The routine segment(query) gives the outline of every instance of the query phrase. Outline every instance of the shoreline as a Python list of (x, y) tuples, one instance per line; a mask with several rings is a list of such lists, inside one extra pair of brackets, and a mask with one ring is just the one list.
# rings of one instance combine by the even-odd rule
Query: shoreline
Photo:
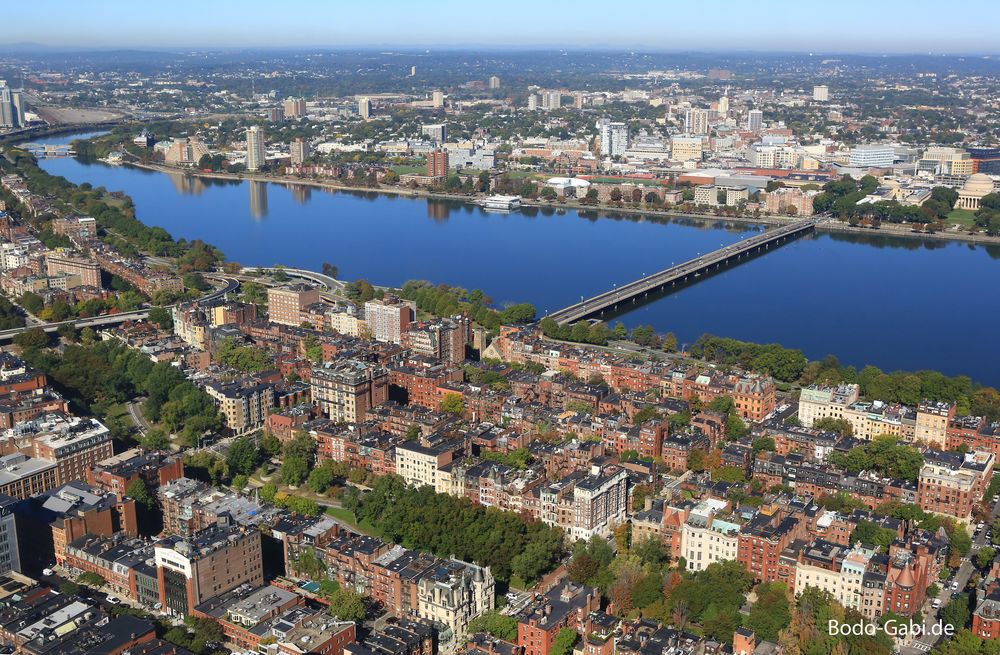
[[(308, 179), (294, 177), (253, 174), (236, 174), (181, 168), (160, 164), (148, 164), (124, 161), (124, 165), (170, 175), (174, 174), (240, 182), (260, 182), (289, 185), (299, 185), (336, 191), (363, 192), (413, 199), (443, 200), (478, 206), (476, 196), (438, 192), (422, 188), (415, 189), (384, 186), (375, 188), (349, 185), (339, 182)], [(579, 212), (589, 211), (622, 216), (636, 220), (652, 217), (667, 219), (687, 219), (707, 223), (720, 222), (771, 227), (783, 225), (797, 218), (767, 215), (756, 218), (749, 216), (734, 217), (671, 211), (659, 209), (640, 209), (599, 205), (589, 205), (578, 202), (551, 202), (540, 200), (522, 199), (521, 206), (539, 209), (569, 209)], [(882, 236), (968, 243), (987, 246), (992, 245), (1000, 246), (1000, 236), (992, 236), (962, 232), (919, 232), (903, 225), (889, 224), (876, 229), (853, 226), (838, 220), (820, 222), (816, 226), (816, 232), (833, 232), (873, 236)]]

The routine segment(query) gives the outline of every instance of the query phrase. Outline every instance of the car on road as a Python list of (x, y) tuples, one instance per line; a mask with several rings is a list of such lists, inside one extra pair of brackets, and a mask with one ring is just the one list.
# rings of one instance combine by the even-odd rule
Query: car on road
[(106, 601), (111, 604), (119, 604), (121, 601), (118, 597), (111, 595), (106, 596)]
[(51, 576), (55, 575), (53, 570), (49, 568), (45, 568), (42, 572), (44, 576)]
[(932, 605), (933, 609), (937, 610), (941, 608), (942, 603), (940, 598), (935, 598), (932, 603)]

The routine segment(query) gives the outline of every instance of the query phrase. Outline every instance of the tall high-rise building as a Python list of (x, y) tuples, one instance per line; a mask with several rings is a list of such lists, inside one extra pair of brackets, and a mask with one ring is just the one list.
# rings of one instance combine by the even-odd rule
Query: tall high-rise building
[(370, 99), (366, 97), (358, 99), (358, 112), (359, 116), (363, 119), (367, 119), (370, 117), (372, 105)]
[(440, 108), (444, 106), (444, 95), (442, 91), (436, 90), (432, 92), (432, 106), (435, 108)]
[(549, 110), (559, 109), (561, 106), (561, 91), (548, 91), (543, 94), (543, 108)]
[(583, 109), (585, 102), (585, 94), (581, 92), (577, 92), (573, 94), (574, 100), (574, 107), (577, 109)]
[(247, 153), (246, 154), (246, 167), (248, 171), (258, 171), (266, 164), (266, 155), (264, 137), (264, 133), (260, 126), (255, 125), (248, 128), (246, 132)]
[(829, 87), (825, 85), (818, 85), (813, 87), (813, 100), (820, 102), (825, 102), (829, 100)]
[(417, 73), (417, 67), (418, 66), (414, 65), (410, 67), (410, 75), (411, 77), (415, 77)]
[(285, 117), (285, 110), (281, 107), (272, 107), (267, 110), (268, 120), (271, 122), (280, 122), (284, 121)]
[(729, 112), (730, 104), (730, 99), (726, 94), (720, 97), (718, 104), (718, 112), (719, 116), (724, 118)]
[(758, 109), (753, 109), (749, 111), (747, 121), (747, 130), (754, 132), (758, 132), (762, 129), (763, 123), (763, 112)]
[(398, 344), (402, 344), (402, 335), (407, 329), (415, 317), (414, 306), (411, 302), (387, 295), (385, 298), (372, 300), (365, 303), (365, 321), (371, 331), (373, 338), (379, 341), (389, 342)]
[(698, 108), (688, 109), (685, 115), (685, 132), (693, 134), (708, 134), (708, 111)]
[(446, 137), (447, 133), (445, 123), (435, 124), (423, 125), (421, 128), (421, 133), (429, 137), (431, 140), (440, 144), (446, 142)]
[(538, 96), (533, 93), (528, 96), (528, 111), (534, 111), (538, 109)]
[(626, 123), (620, 122), (613, 122), (605, 118), (599, 120), (597, 125), (599, 132), (601, 143), (601, 152), (602, 156), (622, 156), (628, 146), (628, 128)]
[(426, 174), (431, 177), (445, 177), (448, 175), (449, 165), (448, 152), (444, 149), (438, 148), (428, 153), (427, 157)]
[(290, 151), (291, 163), (294, 165), (304, 163), (309, 156), (309, 143), (302, 137), (297, 137), (290, 143)]
[(22, 95), (20, 90), (15, 90), (7, 87), (5, 83), (0, 82), (0, 127), (4, 127), (13, 128), (25, 126), (23, 100)]
[(286, 117), (291, 118), (301, 118), (307, 116), (307, 110), (305, 98), (296, 98), (288, 97), (283, 103), (283, 110)]
[(488, 88), (492, 90), (499, 89), (501, 85), (500, 78), (494, 75), (489, 78), (488, 83)]

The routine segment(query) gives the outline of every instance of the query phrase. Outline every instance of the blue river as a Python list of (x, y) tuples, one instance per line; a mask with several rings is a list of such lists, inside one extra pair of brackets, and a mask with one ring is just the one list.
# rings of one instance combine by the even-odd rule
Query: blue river
[[(543, 315), (580, 299), (741, 239), (762, 229), (758, 226), (715, 220), (636, 220), (594, 212), (526, 209), (508, 214), (490, 213), (470, 204), (368, 193), (332, 191), (300, 185), (203, 179), (55, 157), (40, 162), (46, 170), (75, 182), (127, 193), (134, 200), (140, 221), (165, 228), (177, 238), (201, 239), (222, 249), (229, 259), (248, 265), (285, 265), (319, 270), (325, 261), (338, 266), (341, 277), (397, 286), (412, 278), (484, 290), (498, 307), (511, 302), (532, 302)], [(684, 345), (707, 333), (798, 348), (814, 360), (833, 353), (845, 364), (874, 364), (885, 370), (935, 369), (1000, 387), (1000, 346), (996, 340), (1000, 306), (1000, 247), (900, 237), (819, 233), (795, 241), (614, 318), (630, 327), (647, 323), (661, 332), (673, 331)], [(80, 135), (45, 139), (46, 143), (66, 143)]]

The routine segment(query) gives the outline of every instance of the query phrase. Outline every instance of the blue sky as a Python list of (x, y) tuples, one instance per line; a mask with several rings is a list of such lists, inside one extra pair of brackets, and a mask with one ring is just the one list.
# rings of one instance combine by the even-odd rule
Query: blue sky
[(7, 0), (0, 12), (4, 26), (0, 43), (31, 42), (59, 46), (114, 47), (277, 47), (300, 46), (349, 47), (471, 47), (478, 48), (533, 47), (599, 48), (657, 50), (748, 50), (809, 52), (1000, 53), (996, 26), (1000, 24), (1000, 0), (962, 0), (950, 3), (933, 0), (840, 0), (832, 3), (813, 0), (718, 0), (711, 2), (685, 0), (504, 0), (500, 2), (445, 0), (174, 0), (162, 3), (151, 0), (40, 0), (36, 2)]

